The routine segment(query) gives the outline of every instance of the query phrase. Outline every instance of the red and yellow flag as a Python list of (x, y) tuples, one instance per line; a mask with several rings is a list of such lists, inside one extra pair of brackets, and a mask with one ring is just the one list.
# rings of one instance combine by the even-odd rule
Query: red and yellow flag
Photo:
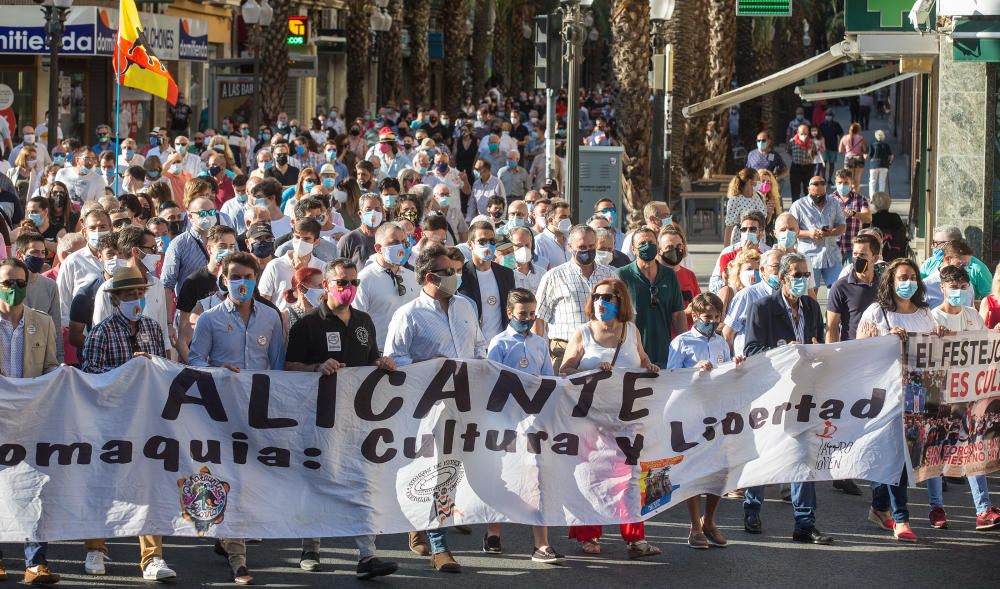
[(176, 83), (163, 64), (153, 55), (145, 37), (134, 0), (120, 0), (118, 32), (113, 61), (117, 83), (144, 91), (162, 98), (172, 105), (176, 103), (178, 92)]

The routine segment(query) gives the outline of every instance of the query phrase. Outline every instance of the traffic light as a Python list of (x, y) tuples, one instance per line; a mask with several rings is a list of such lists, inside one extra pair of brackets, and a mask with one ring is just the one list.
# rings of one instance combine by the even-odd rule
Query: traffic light
[(550, 88), (557, 89), (562, 86), (561, 31), (561, 15), (557, 14), (536, 16), (534, 34), (535, 59), (534, 63), (535, 77), (535, 88)]

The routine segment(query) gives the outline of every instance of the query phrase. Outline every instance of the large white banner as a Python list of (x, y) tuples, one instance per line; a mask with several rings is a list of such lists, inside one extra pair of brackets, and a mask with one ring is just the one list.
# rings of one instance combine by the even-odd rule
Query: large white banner
[(464, 523), (501, 522), (554, 525), (607, 524), (645, 519), (696, 494), (781, 482), (857, 478), (896, 483), (904, 465), (899, 340), (891, 337), (832, 345), (789, 346), (706, 374), (694, 371), (587, 373), (568, 379), (539, 379), (484, 361), (435, 360), (390, 373), (367, 368), (342, 370), (333, 378), (310, 373), (234, 373), (224, 370), (196, 370), (158, 360), (137, 359), (110, 374), (90, 376), (66, 367), (37, 380), (0, 380), (0, 541), (57, 540), (149, 534), (239, 537), (306, 537), (398, 532)]

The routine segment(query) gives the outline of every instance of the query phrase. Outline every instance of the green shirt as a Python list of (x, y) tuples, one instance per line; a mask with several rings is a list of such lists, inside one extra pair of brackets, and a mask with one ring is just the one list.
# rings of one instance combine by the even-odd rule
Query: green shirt
[[(972, 255), (967, 271), (975, 292), (975, 299), (980, 300), (992, 293), (992, 274), (988, 267), (980, 260)], [(920, 269), (921, 277), (925, 278), (941, 265), (942, 258), (935, 256), (931, 256), (924, 261)]]
[(635, 261), (617, 270), (618, 276), (627, 286), (635, 311), (635, 322), (638, 328), (644, 350), (652, 362), (662, 367), (666, 366), (671, 338), (672, 314), (685, 309), (678, 279), (673, 270), (659, 264), (654, 284), (650, 284)]

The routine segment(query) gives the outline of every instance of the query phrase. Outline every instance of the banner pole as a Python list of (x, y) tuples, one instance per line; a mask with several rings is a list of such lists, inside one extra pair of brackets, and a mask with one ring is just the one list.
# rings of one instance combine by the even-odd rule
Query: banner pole
[[(115, 155), (114, 159), (115, 165), (114, 169), (115, 191), (116, 200), (120, 199), (120, 176), (118, 168), (118, 159), (120, 152), (119, 140), (120, 134), (120, 97), (121, 85), (119, 75), (120, 54), (119, 39), (121, 30), (116, 30), (115, 64), (114, 65), (115, 70), (114, 75), (116, 83), (115, 116)], [(119, 5), (119, 16), (118, 29), (121, 27), (121, 22), (122, 6), (120, 0)]]

